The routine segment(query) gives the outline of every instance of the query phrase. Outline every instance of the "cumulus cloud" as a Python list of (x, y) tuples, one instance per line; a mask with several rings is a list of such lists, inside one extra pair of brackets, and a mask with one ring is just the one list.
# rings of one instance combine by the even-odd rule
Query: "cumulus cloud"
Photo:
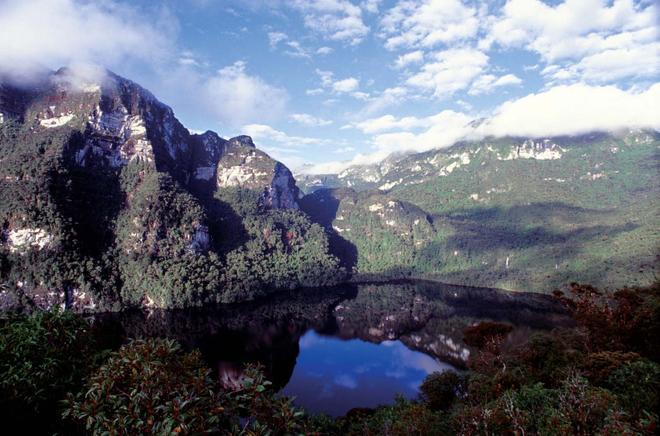
[(521, 47), (538, 53), (547, 64), (554, 65), (556, 70), (551, 73), (552, 78), (561, 80), (578, 79), (596, 82), (605, 82), (629, 76), (641, 76), (652, 77), (658, 73), (658, 7), (656, 2), (634, 2), (630, 0), (568, 0), (553, 6), (538, 0), (508, 0), (499, 16), (492, 18), (488, 36), (480, 43), (483, 48), (495, 43), (505, 47)]
[[(352, 77), (336, 80), (333, 72), (317, 69), (316, 72), (321, 80), (321, 85), (337, 94), (348, 94), (358, 99), (365, 99), (368, 95), (368, 94), (358, 91), (359, 87), (359, 79)], [(306, 90), (307, 95), (314, 95), (319, 94), (323, 91), (320, 89)]]
[(395, 62), (394, 66), (397, 70), (405, 67), (411, 64), (414, 64), (422, 62), (424, 57), (424, 52), (420, 50), (415, 51), (411, 52), (398, 56)]
[(396, 87), (387, 88), (377, 95), (369, 98), (367, 103), (365, 106), (355, 117), (359, 119), (372, 116), (383, 111), (383, 110), (391, 108), (406, 100), (408, 96), (408, 91), (405, 87), (395, 86)]
[(353, 45), (359, 44), (369, 32), (369, 27), (362, 21), (362, 9), (358, 6), (347, 0), (325, 0), (321, 1), (311, 0), (292, 0), (291, 6), (302, 11), (304, 19), (305, 26), (311, 30), (320, 34), (329, 39), (344, 42)]
[(257, 122), (270, 122), (278, 119), (285, 113), (289, 97), (284, 89), (271, 85), (258, 76), (248, 73), (246, 62), (239, 61), (214, 72), (186, 66), (160, 71), (155, 90), (157, 96), (172, 105), (178, 111), (189, 117), (211, 123), (210, 127), (217, 125), (226, 129), (233, 129), (242, 125)]
[(468, 94), (473, 95), (478, 95), (492, 92), (496, 88), (505, 86), (518, 85), (522, 83), (522, 80), (514, 74), (508, 74), (498, 77), (491, 74), (484, 74), (476, 79), (472, 84)]
[(337, 92), (342, 93), (347, 93), (355, 91), (359, 88), (359, 80), (353, 77), (348, 78), (336, 81), (332, 84), (332, 88)]
[(468, 139), (476, 140), (489, 136), (501, 137), (505, 136), (546, 137), (583, 134), (598, 131), (609, 131), (614, 132), (630, 128), (644, 128), (660, 130), (660, 82), (642, 90), (623, 90), (615, 86), (592, 86), (584, 84), (562, 85), (504, 103), (494, 110), (487, 120), (474, 128), (474, 117), (464, 113), (446, 110), (430, 117), (398, 117), (388, 115), (363, 121), (351, 125), (367, 134), (372, 134), (371, 142), (375, 152), (364, 154), (359, 154), (349, 161), (324, 163), (305, 169), (309, 173), (337, 173), (350, 166), (373, 164), (385, 158), (394, 152), (418, 152), (451, 146), (458, 141)]
[(367, 134), (372, 134), (399, 129), (407, 131), (420, 128), (427, 128), (441, 122), (440, 115), (418, 118), (419, 117), (410, 116), (398, 118), (390, 114), (379, 117), (369, 119), (352, 124), (352, 126)]
[(652, 128), (660, 131), (660, 83), (640, 92), (625, 91), (615, 86), (592, 86), (581, 84), (554, 87), (546, 91), (530, 95), (505, 103), (498, 108), (491, 120), (483, 125), (480, 131), (484, 134), (499, 136), (509, 135), (526, 136), (545, 136), (579, 134), (595, 131), (614, 131), (626, 128)]
[(288, 39), (288, 35), (282, 32), (268, 32), (267, 36), (269, 40), (269, 44), (271, 48), (276, 48), (280, 42), (284, 41)]
[(589, 82), (606, 83), (629, 77), (640, 78), (657, 76), (660, 71), (660, 41), (640, 46), (605, 50), (585, 57), (577, 62), (564, 66), (553, 64), (543, 69), (543, 74), (552, 81), (581, 80)]
[(460, 48), (436, 52), (431, 56), (431, 60), (423, 65), (420, 71), (408, 78), (406, 84), (430, 91), (436, 98), (445, 98), (456, 92), (467, 88), (475, 77), (481, 74), (488, 64), (488, 56), (478, 49)]
[(282, 32), (269, 32), (268, 34), (269, 44), (271, 49), (275, 49), (282, 45), (285, 47), (284, 54), (292, 57), (305, 58), (311, 58), (310, 52), (298, 41), (290, 39), (288, 35)]
[(331, 125), (333, 122), (330, 120), (326, 120), (322, 118), (316, 117), (309, 114), (301, 113), (291, 114), (290, 119), (300, 124), (307, 126), (317, 127)]
[(173, 51), (173, 36), (176, 32), (176, 23), (165, 13), (152, 15), (148, 21), (141, 17), (138, 10), (112, 1), (94, 3), (71, 0), (6, 0), (0, 3), (0, 71), (21, 78), (43, 67), (52, 68), (74, 64), (99, 64), (109, 67), (131, 60), (156, 62)]
[(207, 92), (206, 99), (222, 122), (231, 126), (235, 126), (263, 119), (268, 114), (275, 114), (282, 113), (288, 100), (288, 95), (285, 90), (268, 84), (258, 76), (249, 75), (246, 71), (246, 64), (242, 61), (238, 61), (233, 64), (219, 70), (216, 75), (209, 78), (204, 85)]
[(385, 40), (385, 48), (392, 50), (407, 47), (432, 47), (440, 43), (446, 44), (474, 37), (477, 33), (479, 26), (475, 8), (466, 6), (461, 0), (425, 0), (417, 2), (405, 0), (399, 0), (395, 6), (387, 11), (381, 22), (381, 35)]

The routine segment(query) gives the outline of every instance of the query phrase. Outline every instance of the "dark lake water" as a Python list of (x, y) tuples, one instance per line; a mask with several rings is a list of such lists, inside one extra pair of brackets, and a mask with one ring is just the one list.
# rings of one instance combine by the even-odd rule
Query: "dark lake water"
[(340, 288), (297, 291), (258, 302), (204, 310), (137, 312), (109, 316), (101, 320), (108, 329), (123, 338), (146, 337), (168, 337), (178, 339), (187, 349), (198, 348), (218, 378), (228, 386), (240, 380), (245, 363), (262, 363), (267, 375), (282, 393), (296, 398), (294, 402), (310, 411), (341, 415), (356, 407), (370, 407), (393, 402), (398, 394), (413, 399), (427, 374), (452, 368), (463, 368), (472, 351), (462, 341), (462, 333), (467, 326), (486, 320), (506, 322), (515, 326), (509, 341), (523, 340), (535, 331), (570, 323), (561, 307), (551, 299), (541, 295), (504, 292), (492, 289), (451, 286), (425, 282), (355, 285)]

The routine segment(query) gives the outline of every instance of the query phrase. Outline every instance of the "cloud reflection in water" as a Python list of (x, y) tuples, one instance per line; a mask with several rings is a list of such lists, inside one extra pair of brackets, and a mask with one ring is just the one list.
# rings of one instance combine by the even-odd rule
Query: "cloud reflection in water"
[(398, 393), (410, 399), (417, 396), (419, 386), (425, 377), (432, 372), (450, 369), (450, 365), (439, 362), (427, 355), (409, 349), (400, 341), (385, 341), (379, 344), (370, 343), (359, 339), (343, 340), (338, 338), (323, 336), (313, 331), (309, 331), (299, 340), (300, 352), (292, 378), (282, 391), (283, 394), (296, 397), (296, 403), (305, 405), (306, 409), (312, 412), (323, 412), (333, 415), (341, 415), (356, 407), (373, 407), (381, 404), (393, 402)]

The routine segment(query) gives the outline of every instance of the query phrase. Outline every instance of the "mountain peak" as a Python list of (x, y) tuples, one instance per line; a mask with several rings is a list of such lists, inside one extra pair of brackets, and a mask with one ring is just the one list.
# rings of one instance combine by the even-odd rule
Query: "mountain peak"
[(251, 137), (246, 135), (240, 135), (232, 138), (228, 141), (230, 145), (241, 146), (256, 148), (256, 147)]

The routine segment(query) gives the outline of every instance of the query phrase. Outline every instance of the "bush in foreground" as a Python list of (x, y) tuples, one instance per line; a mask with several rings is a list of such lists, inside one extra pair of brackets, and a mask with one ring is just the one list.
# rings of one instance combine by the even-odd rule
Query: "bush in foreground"
[(67, 392), (78, 390), (94, 361), (96, 356), (95, 342), (88, 324), (81, 318), (69, 312), (38, 312), (26, 318), (4, 321), (4, 325), (0, 328), (0, 414), (4, 424), (20, 426), (27, 433), (54, 429), (61, 411), (59, 402)]

